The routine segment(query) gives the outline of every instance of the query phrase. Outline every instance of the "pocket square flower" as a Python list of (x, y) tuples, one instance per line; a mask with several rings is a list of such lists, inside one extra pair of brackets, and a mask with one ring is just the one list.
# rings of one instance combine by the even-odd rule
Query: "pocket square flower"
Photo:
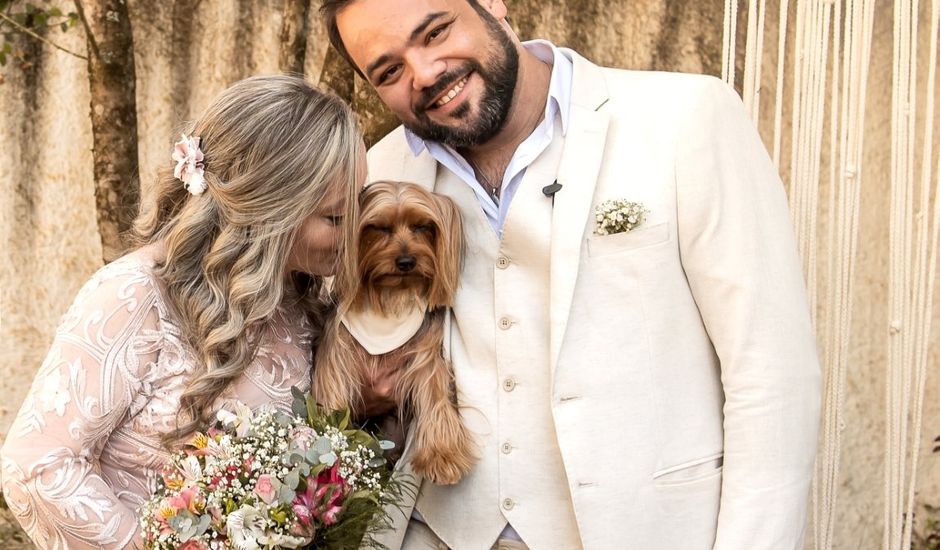
[(595, 217), (596, 223), (594, 233), (598, 235), (609, 235), (631, 231), (643, 223), (649, 211), (640, 203), (627, 201), (622, 199), (609, 199), (596, 206), (595, 211)]

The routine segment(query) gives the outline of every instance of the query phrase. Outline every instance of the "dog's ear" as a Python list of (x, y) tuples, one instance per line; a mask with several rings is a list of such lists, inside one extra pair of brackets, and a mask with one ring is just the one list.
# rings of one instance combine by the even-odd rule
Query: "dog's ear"
[(439, 223), (439, 227), (435, 237), (435, 254), (437, 263), (436, 276), (431, 285), (429, 296), (429, 308), (452, 306), (459, 282), (463, 252), (464, 241), (460, 214), (456, 206), (450, 198), (436, 193), (433, 197)]

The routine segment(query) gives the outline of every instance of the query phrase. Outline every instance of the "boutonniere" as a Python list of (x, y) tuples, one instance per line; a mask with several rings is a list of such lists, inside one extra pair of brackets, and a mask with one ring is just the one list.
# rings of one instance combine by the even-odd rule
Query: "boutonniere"
[(640, 203), (627, 201), (622, 199), (610, 199), (596, 206), (595, 211), (596, 223), (594, 233), (598, 235), (609, 235), (631, 231), (643, 223), (649, 211)]

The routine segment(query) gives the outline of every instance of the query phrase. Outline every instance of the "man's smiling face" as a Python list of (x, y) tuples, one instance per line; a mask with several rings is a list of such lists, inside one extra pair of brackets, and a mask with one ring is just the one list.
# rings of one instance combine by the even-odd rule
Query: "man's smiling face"
[(423, 139), (445, 143), (457, 148), (485, 143), (502, 129), (508, 115), (516, 85), (519, 60), (515, 45), (500, 21), (505, 17), (505, 7), (500, 0), (406, 0), (355, 0), (337, 14), (336, 23), (344, 44), (350, 56), (377, 91), (380, 97), (408, 128)]

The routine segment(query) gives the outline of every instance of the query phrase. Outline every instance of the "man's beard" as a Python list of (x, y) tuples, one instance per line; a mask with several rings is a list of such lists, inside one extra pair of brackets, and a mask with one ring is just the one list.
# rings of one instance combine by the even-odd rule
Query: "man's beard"
[[(424, 90), (413, 109), (416, 120), (405, 127), (424, 140), (442, 143), (455, 148), (472, 147), (486, 142), (495, 136), (504, 126), (510, 110), (517, 81), (519, 59), (514, 44), (495, 18), (481, 9), (477, 10), (486, 25), (490, 37), (496, 45), (496, 51), (486, 59), (486, 66), (475, 60), (470, 60), (441, 76), (434, 85)], [(431, 120), (426, 111), (434, 98), (449, 89), (470, 72), (478, 74), (485, 85), (476, 118), (471, 120), (471, 106), (466, 102), (455, 109), (451, 116), (466, 123), (456, 127), (439, 124)]]

